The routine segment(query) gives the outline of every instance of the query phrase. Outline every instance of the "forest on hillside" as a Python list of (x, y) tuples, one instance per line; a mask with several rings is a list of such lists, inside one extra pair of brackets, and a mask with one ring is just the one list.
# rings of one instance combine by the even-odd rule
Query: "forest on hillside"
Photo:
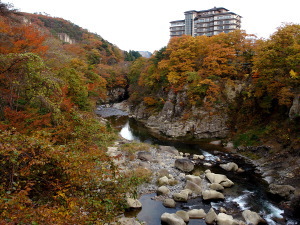
[(213, 113), (221, 113), (230, 115), (228, 126), (231, 128), (231, 136), (235, 141), (237, 145), (250, 145), (261, 144), (264, 138), (276, 140), (285, 146), (292, 146), (297, 151), (300, 143), (299, 110), (291, 110), (292, 105), (296, 103), (300, 93), (300, 24), (284, 24), (268, 39), (258, 39), (253, 35), (249, 35), (245, 31), (237, 30), (227, 34), (223, 33), (211, 37), (203, 36), (193, 37), (189, 36), (177, 37), (171, 39), (168, 45), (157, 52), (150, 59), (140, 58), (135, 61), (131, 67), (128, 76), (130, 84), (130, 101), (135, 105), (142, 104), (153, 113), (159, 113), (167, 100), (170, 92), (177, 94), (184, 93), (186, 99), (179, 103), (178, 107), (185, 110), (185, 114), (180, 116), (179, 120), (186, 120), (196, 116), (192, 114), (194, 108), (202, 108)]
[[(97, 101), (105, 101), (108, 88), (127, 86), (125, 60), (132, 60), (134, 51), (130, 52), (124, 52), (98, 35), (89, 32), (63, 19), (36, 14), (31, 14), (18, 12), (10, 5), (0, 2), (0, 157), (1, 161), (0, 174), (0, 224), (102, 224), (111, 220), (125, 209), (125, 193), (140, 182), (133, 171), (131, 175), (119, 177), (117, 168), (113, 164), (111, 159), (106, 154), (106, 147), (116, 139), (116, 133), (110, 126), (102, 122), (95, 116), (94, 111)], [(75, 40), (74, 44), (65, 43), (58, 39), (57, 33), (64, 33)]]

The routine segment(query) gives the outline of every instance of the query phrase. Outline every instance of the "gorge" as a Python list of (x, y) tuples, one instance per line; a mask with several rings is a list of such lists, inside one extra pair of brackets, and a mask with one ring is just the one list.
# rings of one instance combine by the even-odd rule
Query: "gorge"
[[(185, 203), (177, 202), (175, 208), (167, 208), (163, 206), (162, 202), (164, 198), (155, 195), (158, 187), (153, 181), (148, 184), (146, 183), (139, 191), (141, 195), (142, 210), (132, 214), (124, 214), (128, 216), (134, 216), (150, 225), (160, 224), (161, 216), (164, 212), (173, 213), (179, 210), (188, 211), (194, 209), (204, 209), (207, 213), (211, 207), (218, 211), (221, 207), (227, 209), (229, 214), (234, 216), (235, 219), (242, 219), (241, 211), (248, 209), (258, 212), (269, 224), (296, 224), (300, 221), (291, 216), (291, 212), (281, 204), (270, 196), (268, 184), (268, 179), (254, 162), (221, 146), (209, 144), (207, 140), (198, 141), (185, 139), (184, 138), (173, 140), (165, 136), (159, 135), (139, 122), (132, 118), (128, 119), (125, 113), (116, 108), (128, 109), (128, 105), (124, 103), (113, 104), (115, 108), (106, 108), (100, 107), (96, 112), (107, 117), (116, 128), (120, 131), (120, 135), (125, 139), (131, 141), (140, 141), (161, 146), (173, 146), (180, 152), (187, 155), (189, 159), (194, 161), (197, 173), (204, 174), (204, 171), (208, 169), (216, 173), (224, 174), (232, 180), (235, 184), (233, 187), (222, 191), (226, 197), (224, 201), (215, 201), (211, 202), (203, 201), (200, 197), (192, 198)], [(167, 169), (174, 178), (180, 181), (180, 185), (168, 187), (175, 192), (181, 188), (183, 180), (181, 173), (174, 168), (174, 161), (178, 156), (170, 155), (165, 158), (163, 167), (156, 163), (158, 155), (152, 149), (151, 153), (154, 158), (149, 162), (136, 160), (135, 162), (149, 169), (154, 170), (153, 174), (157, 173), (160, 169)], [(228, 172), (220, 168), (220, 164), (228, 163), (229, 162), (236, 162), (243, 171), (242, 173)], [(202, 219), (191, 219), (188, 224), (206, 224)], [(203, 155), (205, 160), (193, 160), (193, 155)], [(175, 158), (172, 162), (171, 158)]]

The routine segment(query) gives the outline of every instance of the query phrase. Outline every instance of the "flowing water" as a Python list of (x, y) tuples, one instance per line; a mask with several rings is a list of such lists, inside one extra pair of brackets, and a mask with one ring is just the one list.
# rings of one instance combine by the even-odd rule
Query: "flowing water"
[[(243, 158), (226, 153), (221, 147), (214, 146), (203, 142), (179, 141), (170, 141), (164, 137), (153, 134), (140, 123), (128, 117), (127, 113), (111, 108), (99, 107), (97, 113), (103, 116), (100, 112), (104, 113), (114, 127), (119, 130), (121, 136), (128, 140), (134, 140), (154, 144), (173, 146), (182, 152), (186, 152), (204, 155), (207, 162), (216, 165), (208, 168), (202, 165), (198, 165), (199, 169), (209, 169), (213, 172), (223, 174), (235, 183), (235, 185), (224, 190), (225, 200), (223, 201), (210, 202), (204, 201), (200, 198), (192, 199), (185, 203), (176, 203), (176, 208), (172, 209), (164, 207), (161, 201), (157, 201), (150, 199), (157, 194), (146, 194), (141, 196), (140, 200), (143, 206), (142, 210), (125, 216), (136, 216), (140, 221), (145, 221), (147, 225), (156, 225), (161, 224), (160, 216), (165, 212), (174, 213), (179, 210), (198, 209), (202, 209), (206, 212), (212, 207), (217, 210), (221, 207), (226, 208), (228, 213), (236, 219), (242, 219), (241, 212), (247, 209), (257, 212), (271, 225), (281, 225), (285, 224), (292, 225), (300, 224), (299, 220), (288, 217), (280, 207), (269, 199), (266, 191), (267, 187), (267, 183), (262, 178), (259, 174), (255, 173), (255, 169), (253, 165), (245, 162)], [(218, 166), (216, 162), (220, 155), (216, 156), (216, 149), (221, 154), (223, 162), (235, 162), (246, 171), (240, 174), (225, 171)], [(188, 225), (201, 224), (206, 224), (204, 220), (196, 219), (191, 219)]]

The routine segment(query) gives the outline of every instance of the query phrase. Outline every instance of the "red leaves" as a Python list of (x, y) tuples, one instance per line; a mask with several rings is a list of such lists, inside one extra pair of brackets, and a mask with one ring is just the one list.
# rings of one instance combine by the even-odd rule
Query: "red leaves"
[(43, 45), (44, 39), (45, 41), (45, 36), (40, 33), (33, 25), (24, 24), (20, 25), (16, 25), (12, 23), (5, 23), (4, 21), (0, 21), (0, 33), (2, 33), (0, 40), (0, 54), (16, 53), (20, 53), (31, 52), (40, 54), (44, 54), (47, 51), (48, 47)]

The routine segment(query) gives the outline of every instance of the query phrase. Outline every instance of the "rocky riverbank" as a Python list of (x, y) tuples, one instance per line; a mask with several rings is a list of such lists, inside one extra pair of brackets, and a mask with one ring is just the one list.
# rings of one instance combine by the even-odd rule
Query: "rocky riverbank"
[[(115, 159), (115, 164), (119, 166), (120, 170), (124, 172), (133, 170), (138, 168), (142, 168), (151, 171), (152, 175), (150, 182), (146, 183), (139, 187), (138, 194), (142, 195), (146, 193), (156, 193), (152, 200), (161, 201), (164, 206), (168, 208), (175, 207), (177, 203), (184, 204), (191, 199), (199, 198), (202, 201), (222, 201), (229, 197), (224, 189), (231, 189), (235, 184), (223, 174), (219, 173), (213, 173), (208, 169), (212, 166), (217, 165), (225, 171), (235, 174), (243, 174), (244, 170), (235, 163), (226, 161), (226, 154), (210, 157), (202, 155), (191, 155), (187, 153), (178, 152), (174, 147), (166, 146), (152, 146), (148, 151), (139, 151), (135, 153), (135, 157), (130, 159), (121, 151), (122, 145), (128, 143), (127, 139), (115, 142), (115, 146), (109, 148), (108, 153), (110, 156), (123, 155)], [(249, 210), (244, 210), (237, 212), (230, 208), (223, 208), (213, 207), (210, 209), (200, 209), (179, 210), (175, 213), (162, 213), (161, 220), (168, 224), (184, 224), (190, 220), (196, 219), (201, 219), (209, 224), (217, 223), (218, 224), (253, 224), (267, 223), (263, 216)], [(129, 208), (138, 208), (143, 207), (137, 199), (128, 199)], [(121, 218), (124, 224), (140, 224), (137, 220), (133, 218)], [(274, 187), (275, 193), (282, 187)], [(290, 193), (294, 190), (285, 187)], [(239, 217), (235, 218), (238, 213), (240, 213)], [(282, 220), (280, 224), (284, 224)]]
[[(239, 147), (234, 149), (232, 144), (222, 143), (222, 141), (218, 141), (218, 144), (227, 147), (231, 153), (242, 156), (256, 167), (257, 172), (261, 174), (269, 185), (281, 185), (288, 193), (289, 194), (278, 194), (280, 191), (272, 196), (275, 201), (279, 201), (289, 212), (295, 215), (300, 214), (299, 210), (300, 206), (300, 163), (299, 146), (294, 146), (290, 149), (286, 149), (275, 141), (271, 142), (271, 141), (264, 145), (253, 147)], [(218, 126), (218, 132), (211, 132), (217, 130), (211, 124), (205, 123), (198, 124), (195, 120), (190, 122), (186, 121), (177, 122), (170, 119), (174, 117), (174, 111), (177, 106), (167, 107), (169, 103), (165, 105), (164, 109), (159, 113), (151, 117), (151, 115), (147, 115), (147, 110), (143, 109), (142, 105), (133, 109), (126, 101), (114, 105), (114, 107), (124, 110), (129, 113), (130, 116), (135, 118), (155, 133), (169, 134), (169, 138), (176, 138), (179, 136), (184, 136), (190, 132), (190, 127), (194, 133), (197, 126), (198, 127), (203, 127), (200, 129), (208, 129), (207, 131), (199, 132), (201, 138), (211, 138), (216, 137), (220, 138), (225, 136), (228, 130), (225, 125), (226, 116), (221, 121), (222, 126)], [(180, 94), (175, 98), (175, 102), (180, 101)], [(155, 126), (151, 123), (152, 119), (157, 124), (159, 124), (159, 127)], [(214, 119), (209, 121), (217, 124)], [(285, 189), (286, 185), (293, 187)], [(174, 100), (175, 96), (168, 96)], [(194, 126), (193, 130), (188, 124)], [(289, 189), (294, 190), (295, 191), (288, 192)], [(176, 133), (176, 135), (172, 135), (171, 133)], [(168, 133), (164, 132), (165, 129)]]

